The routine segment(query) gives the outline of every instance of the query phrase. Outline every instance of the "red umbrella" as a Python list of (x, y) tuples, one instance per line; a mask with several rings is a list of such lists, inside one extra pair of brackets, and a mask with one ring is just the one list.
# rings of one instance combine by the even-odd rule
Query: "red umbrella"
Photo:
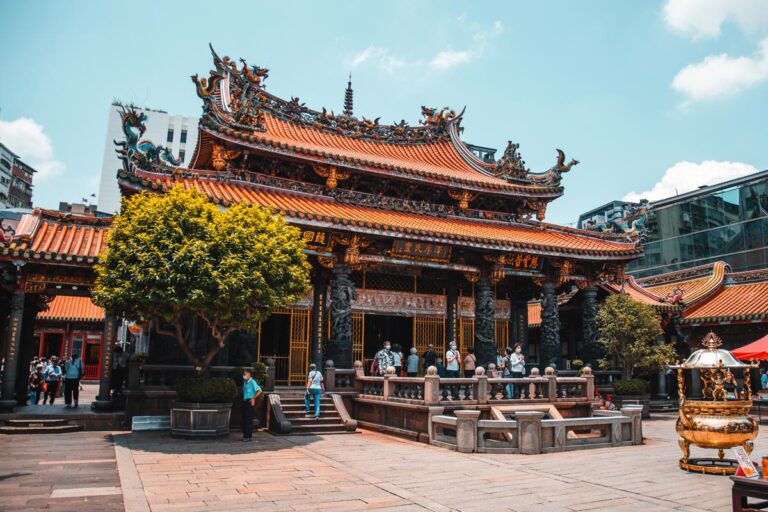
[(756, 341), (739, 348), (731, 351), (732, 355), (743, 361), (756, 360), (768, 360), (768, 334)]

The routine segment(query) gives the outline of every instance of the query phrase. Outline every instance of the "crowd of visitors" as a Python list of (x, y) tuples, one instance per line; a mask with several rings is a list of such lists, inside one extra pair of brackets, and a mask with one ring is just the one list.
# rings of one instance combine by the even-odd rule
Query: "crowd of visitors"
[(58, 397), (64, 396), (65, 408), (78, 407), (79, 401), (80, 381), (84, 373), (83, 363), (78, 353), (73, 353), (69, 360), (62, 362), (60, 358), (54, 355), (40, 358), (34, 357), (30, 363), (28, 383), (28, 401), (30, 405), (38, 405), (42, 396), (44, 405), (48, 404), (53, 405)]
[[(405, 375), (409, 377), (415, 377), (419, 375), (419, 368), (426, 375), (428, 367), (435, 366), (438, 377), (445, 378), (474, 377), (478, 364), (474, 347), (468, 347), (466, 355), (462, 356), (455, 341), (451, 341), (445, 354), (438, 355), (433, 344), (429, 344), (423, 354), (419, 356), (416, 347), (410, 348), (408, 357), (405, 361)], [(496, 363), (489, 364), (486, 373), (489, 377), (521, 378), (525, 376), (526, 359), (522, 352), (522, 347), (519, 342), (510, 347), (506, 347), (504, 354), (497, 354)], [(379, 351), (377, 351), (367, 368), (369, 375), (384, 376), (387, 368), (393, 367), (396, 375), (403, 376), (402, 368), (403, 356), (400, 345), (393, 344), (387, 339)], [(521, 385), (509, 383), (501, 391), (505, 396), (513, 398), (520, 398), (523, 389)]]

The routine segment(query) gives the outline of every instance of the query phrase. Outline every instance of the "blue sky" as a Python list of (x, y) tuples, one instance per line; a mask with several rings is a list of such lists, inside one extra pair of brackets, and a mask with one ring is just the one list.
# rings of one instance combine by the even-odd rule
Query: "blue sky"
[(768, 168), (766, 116), (768, 112), (768, 2), (761, 0), (678, 0), (627, 2), (606, 1), (452, 2), (423, 1), (351, 2), (139, 2), (0, 2), (0, 59), (3, 71), (0, 83), (0, 138), (42, 171), (36, 181), (35, 204), (54, 208), (60, 200), (75, 201), (97, 191), (109, 105), (114, 98), (183, 115), (199, 115), (201, 106), (189, 77), (192, 73), (206, 74), (210, 67), (209, 41), (219, 52), (270, 68), (267, 90), (282, 97), (298, 96), (310, 106), (340, 110), (348, 72), (352, 72), (356, 113), (388, 122), (403, 119), (417, 123), (421, 105), (466, 107), (464, 140), (503, 149), (508, 139), (520, 143), (522, 155), (533, 170), (544, 171), (555, 162), (555, 147), (582, 162), (564, 178), (565, 195), (550, 206), (548, 220), (563, 223), (575, 221), (580, 212), (636, 191), (652, 198), (714, 180)]

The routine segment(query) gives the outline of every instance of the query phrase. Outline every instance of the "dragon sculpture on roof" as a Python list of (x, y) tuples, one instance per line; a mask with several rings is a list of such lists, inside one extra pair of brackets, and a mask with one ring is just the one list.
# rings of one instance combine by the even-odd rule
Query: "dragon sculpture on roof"
[(141, 139), (146, 130), (147, 115), (143, 112), (138, 111), (133, 105), (119, 105), (119, 111), (121, 118), (121, 124), (125, 139), (121, 141), (113, 141), (117, 147), (116, 151), (123, 164), (124, 170), (131, 172), (131, 165), (136, 165), (139, 169), (150, 170), (155, 164), (177, 167), (181, 165), (182, 161), (174, 156), (169, 147), (157, 145), (146, 139)]

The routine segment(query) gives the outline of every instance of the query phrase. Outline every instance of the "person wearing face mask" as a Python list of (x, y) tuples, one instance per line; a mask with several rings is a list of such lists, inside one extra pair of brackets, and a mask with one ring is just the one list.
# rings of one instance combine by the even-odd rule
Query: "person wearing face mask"
[(383, 348), (378, 351), (375, 356), (378, 376), (385, 376), (387, 368), (394, 365), (394, 356), (391, 350), (391, 344), (389, 340), (384, 342)]
[[(522, 348), (520, 343), (516, 343), (513, 348), (513, 353), (509, 356), (510, 364), (510, 378), (523, 378), (525, 371), (525, 357), (522, 353)], [(513, 384), (512, 392), (513, 398), (518, 399), (522, 390), (522, 385)]]
[[(461, 357), (459, 352), (457, 349), (457, 345), (455, 341), (451, 341), (449, 345), (449, 349), (446, 353), (446, 378), (460, 378), (460, 365)], [(457, 388), (451, 385), (449, 389), (453, 400), (458, 398)]]

